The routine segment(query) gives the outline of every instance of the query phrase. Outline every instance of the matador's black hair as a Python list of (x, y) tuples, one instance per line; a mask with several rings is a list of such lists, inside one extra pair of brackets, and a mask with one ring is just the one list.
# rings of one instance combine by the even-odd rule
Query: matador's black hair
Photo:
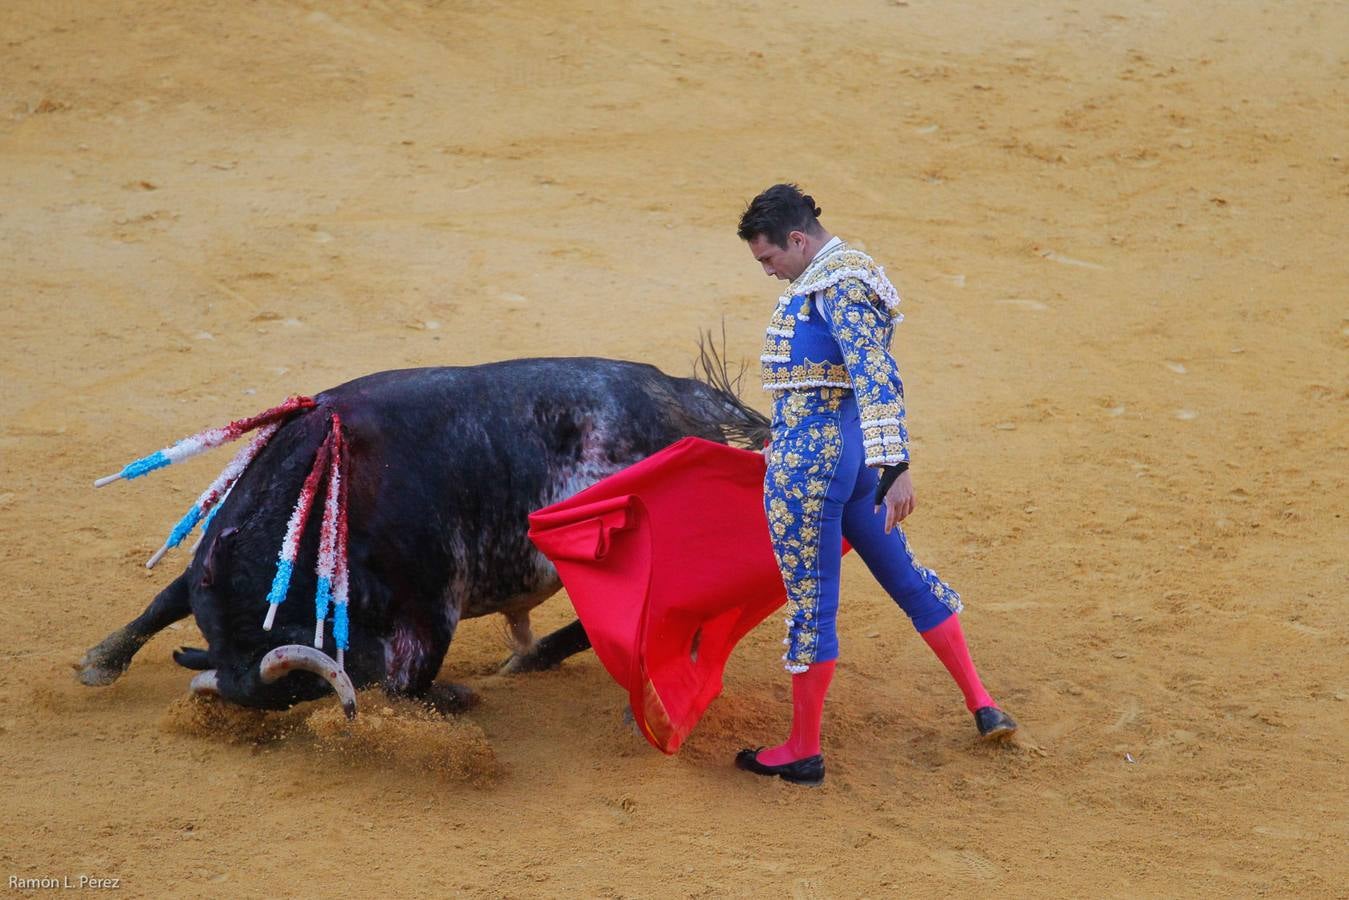
[(743, 213), (739, 223), (738, 234), (741, 239), (748, 241), (761, 234), (778, 247), (786, 248), (788, 234), (795, 230), (815, 235), (821, 227), (817, 219), (822, 212), (810, 195), (804, 195), (796, 184), (782, 183), (768, 188), (753, 199)]

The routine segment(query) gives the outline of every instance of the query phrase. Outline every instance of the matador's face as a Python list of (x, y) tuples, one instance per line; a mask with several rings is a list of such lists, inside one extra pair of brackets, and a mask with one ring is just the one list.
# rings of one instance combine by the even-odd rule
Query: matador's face
[(807, 238), (803, 232), (793, 231), (788, 234), (785, 247), (780, 247), (763, 235), (756, 235), (747, 242), (754, 257), (762, 266), (766, 274), (782, 280), (792, 281), (802, 274), (811, 261), (811, 256), (806, 252)]

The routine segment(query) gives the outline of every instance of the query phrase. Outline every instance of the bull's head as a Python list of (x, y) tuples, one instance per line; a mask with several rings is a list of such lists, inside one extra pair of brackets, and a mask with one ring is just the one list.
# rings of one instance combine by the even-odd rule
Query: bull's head
[[(255, 670), (246, 674), (241, 680), (267, 686), (275, 685), (294, 672), (310, 672), (322, 678), (337, 695), (348, 718), (354, 718), (357, 710), (355, 691), (351, 679), (335, 660), (322, 651), (310, 646), (298, 644), (289, 644), (273, 648), (262, 657)], [(278, 706), (313, 698), (312, 692), (299, 689), (298, 684), (293, 691), (281, 691), (282, 697), (276, 697), (277, 690), (249, 691), (241, 695), (232, 689), (232, 684), (222, 685), (221, 673), (216, 668), (201, 672), (191, 680), (191, 690), (198, 695), (223, 696), (227, 699), (243, 702), (247, 705), (264, 705), (256, 702), (265, 694), (273, 695), (267, 699), (281, 700)]]

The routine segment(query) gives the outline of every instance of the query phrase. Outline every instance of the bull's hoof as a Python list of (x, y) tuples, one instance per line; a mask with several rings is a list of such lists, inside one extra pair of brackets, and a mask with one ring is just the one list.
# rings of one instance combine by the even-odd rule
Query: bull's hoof
[(89, 649), (79, 663), (75, 664), (76, 678), (82, 684), (89, 686), (105, 686), (114, 682), (127, 670), (135, 653), (140, 647), (142, 642), (137, 641), (120, 628), (97, 645)]
[(78, 682), (87, 686), (107, 686), (116, 681), (125, 671), (126, 667), (112, 667), (100, 666), (89, 663), (87, 657), (76, 668), (76, 677)]
[(481, 704), (481, 697), (466, 685), (455, 683), (442, 683), (436, 682), (431, 684), (420, 699), (442, 715), (459, 715)]
[(515, 653), (502, 663), (498, 670), (498, 674), (517, 674), (550, 670), (559, 667), (562, 661), (547, 658), (532, 652)]

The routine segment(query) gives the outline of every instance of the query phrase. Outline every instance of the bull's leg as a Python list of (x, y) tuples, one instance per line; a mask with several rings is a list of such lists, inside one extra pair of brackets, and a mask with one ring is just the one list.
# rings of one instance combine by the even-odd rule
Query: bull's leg
[(100, 643), (88, 650), (76, 667), (78, 680), (85, 685), (96, 686), (111, 684), (128, 668), (134, 655), (154, 635), (169, 625), (188, 616), (191, 612), (187, 574), (185, 570), (157, 596), (139, 617), (108, 635)]
[(516, 654), (526, 654), (533, 648), (534, 640), (530, 619), (530, 611), (526, 609), (505, 613), (511, 637)]
[(443, 715), (455, 715), (463, 713), (477, 706), (481, 701), (480, 696), (465, 684), (450, 682), (432, 682), (420, 696), (422, 701)]
[(590, 648), (591, 643), (578, 619), (537, 641), (528, 651), (515, 653), (502, 665), (499, 671), (505, 674), (539, 671), (555, 668), (569, 657)]
[(446, 619), (431, 626), (406, 623), (398, 626), (389, 640), (385, 657), (388, 667), (384, 682), (385, 691), (391, 695), (418, 699), (443, 714), (460, 714), (477, 705), (481, 699), (468, 686), (456, 683), (433, 681), (441, 667), (458, 623), (458, 609), (447, 609)]

